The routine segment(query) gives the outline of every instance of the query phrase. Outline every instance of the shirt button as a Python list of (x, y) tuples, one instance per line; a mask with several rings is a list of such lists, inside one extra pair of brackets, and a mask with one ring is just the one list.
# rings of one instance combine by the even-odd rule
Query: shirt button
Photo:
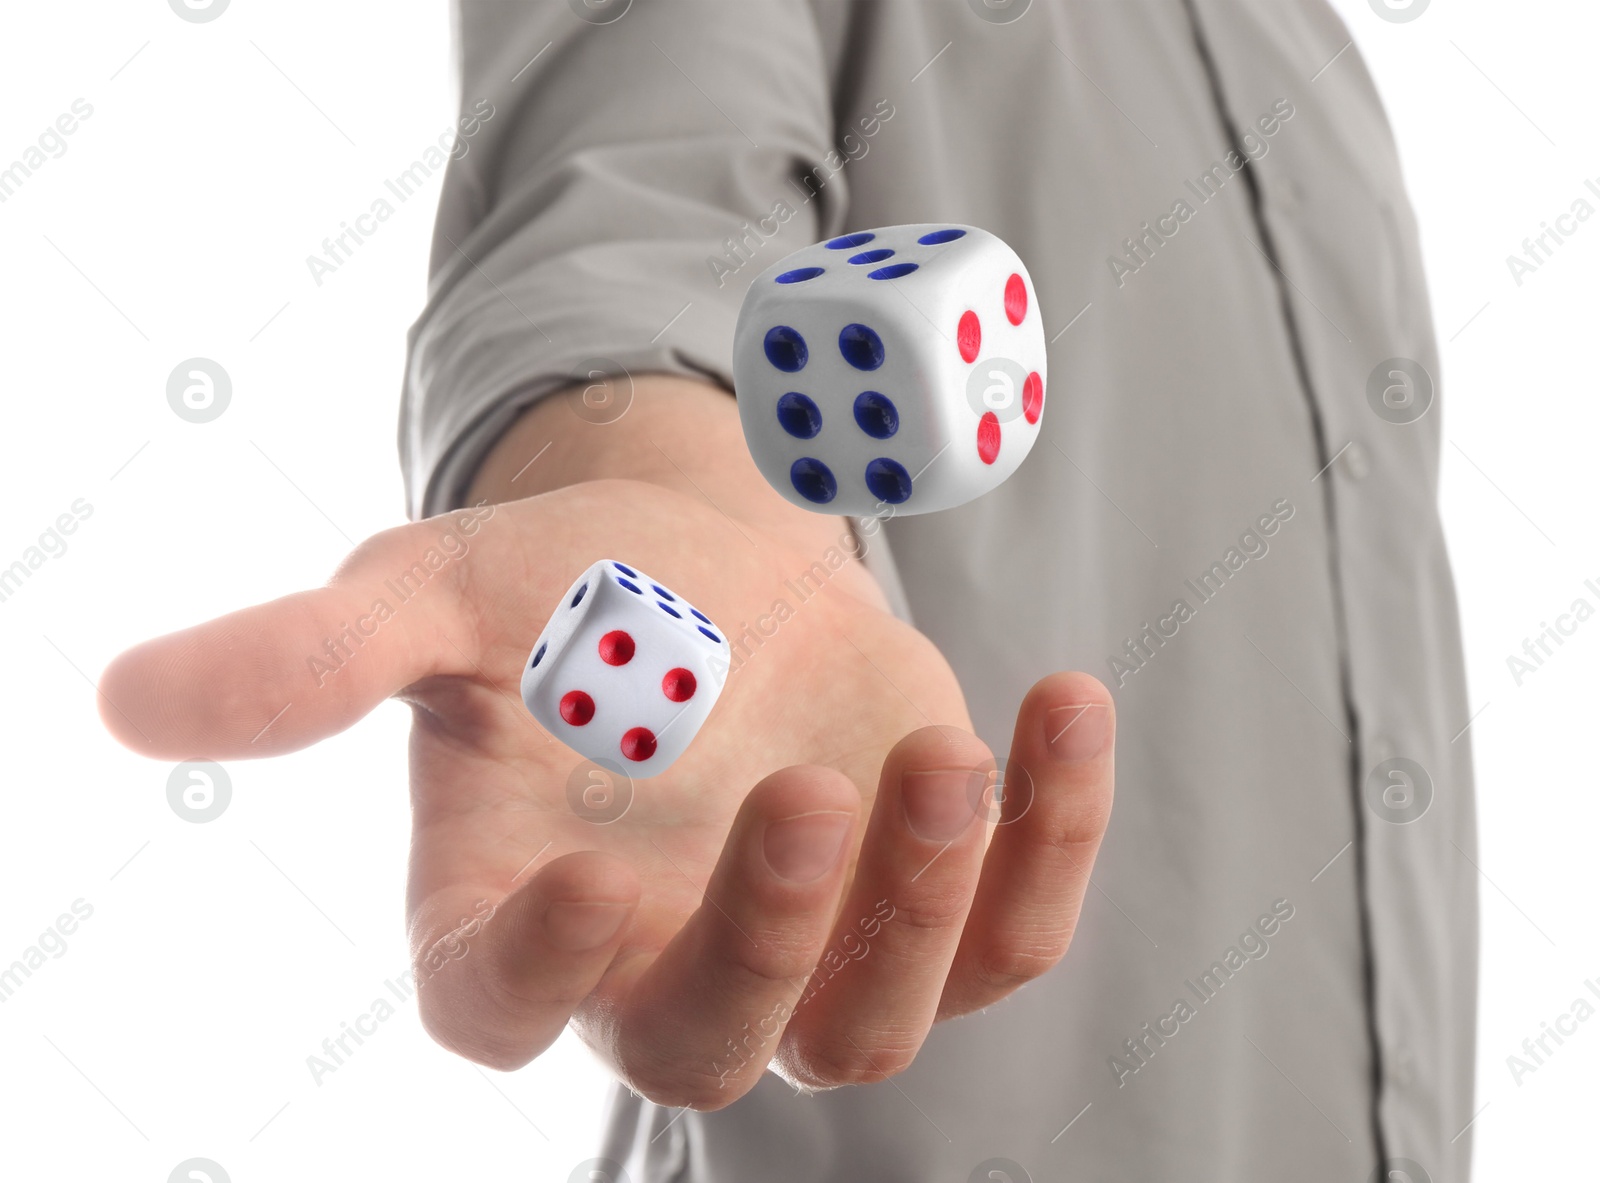
[(1352, 481), (1361, 481), (1368, 475), (1371, 466), (1367, 450), (1358, 442), (1352, 441), (1339, 456), (1338, 461), (1340, 469), (1346, 477)]

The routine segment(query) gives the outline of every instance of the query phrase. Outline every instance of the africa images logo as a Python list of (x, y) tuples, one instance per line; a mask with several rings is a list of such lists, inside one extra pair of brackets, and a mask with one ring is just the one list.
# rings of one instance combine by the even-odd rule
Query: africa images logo
[(1392, 23), (1407, 23), (1420, 17), (1427, 9), (1432, 0), (1369, 0), (1370, 7), (1381, 18)]
[(979, 18), (990, 24), (1009, 24), (1021, 18), (1029, 10), (1032, 0), (968, 0), (969, 6)]
[(191, 23), (207, 23), (220, 17), (228, 7), (230, 0), (168, 0), (169, 5), (180, 18)]

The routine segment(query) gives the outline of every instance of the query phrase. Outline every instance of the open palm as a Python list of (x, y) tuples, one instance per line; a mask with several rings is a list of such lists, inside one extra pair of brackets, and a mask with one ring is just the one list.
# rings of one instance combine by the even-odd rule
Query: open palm
[[(414, 823), (408, 911), (423, 1019), (440, 1042), (482, 1063), (511, 1069), (541, 1053), (570, 1021), (629, 1085), (658, 1102), (716, 1109), (749, 1090), (770, 1062), (796, 1083), (818, 1087), (882, 1078), (908, 1065), (933, 1021), (991, 1003), (1055, 963), (1066, 949), (1110, 808), (1112, 715), (1105, 689), (1087, 675), (1057, 674), (1035, 686), (1020, 708), (1002, 806), (992, 800), (993, 758), (972, 735), (958, 683), (936, 648), (917, 631), (841, 586), (817, 587), (830, 566), (675, 493), (626, 481), (597, 481), (506, 504), (429, 519), (377, 535), (352, 553), (329, 584), (143, 644), (117, 658), (102, 677), (102, 716), (122, 742), (153, 757), (225, 759), (293, 751), (345, 728), (390, 695), (414, 706), (411, 770)], [(539, 728), (516, 694), (529, 646), (575, 574), (602, 557), (634, 563), (692, 596), (728, 634), (740, 658), (700, 736), (665, 774), (635, 783), (601, 773)]]

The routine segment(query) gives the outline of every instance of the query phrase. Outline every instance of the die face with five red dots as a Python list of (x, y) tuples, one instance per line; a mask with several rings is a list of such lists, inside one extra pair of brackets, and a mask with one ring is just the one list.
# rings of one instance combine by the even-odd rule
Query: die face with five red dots
[(720, 629), (705, 614), (634, 566), (606, 559), (591, 566), (571, 585), (531, 652), (520, 683), (523, 703), (546, 730), (583, 756), (639, 779), (664, 772), (689, 746), (717, 700), (730, 665), (731, 651)]
[(1046, 390), (1046, 343), (1034, 286), (1021, 260), (1003, 240), (979, 228), (954, 224), (919, 224), (879, 228), (843, 235), (790, 254), (754, 280), (745, 297), (735, 334), (733, 369), (743, 430), (758, 467), (767, 481), (792, 503), (823, 513), (863, 516), (933, 512), (962, 504), (997, 486), (1015, 472), (1038, 437)]

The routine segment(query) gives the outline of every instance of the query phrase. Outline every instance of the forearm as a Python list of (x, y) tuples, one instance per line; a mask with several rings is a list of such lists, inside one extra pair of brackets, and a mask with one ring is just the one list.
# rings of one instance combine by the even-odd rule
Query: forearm
[[(525, 498), (587, 481), (622, 479), (656, 485), (711, 504), (729, 520), (730, 531), (759, 546), (769, 539), (804, 555), (820, 558), (832, 547), (847, 551), (850, 527), (845, 518), (804, 511), (779, 496), (760, 475), (745, 443), (735, 400), (725, 391), (703, 381), (662, 374), (634, 376), (630, 401), (620, 419), (595, 423), (579, 415), (581, 388), (552, 394), (522, 414), (488, 453), (471, 486), (470, 501), (501, 502)], [(845, 589), (881, 608), (885, 601), (875, 581), (860, 563), (852, 562), (837, 574)], [(626, 386), (610, 393), (626, 401)]]

